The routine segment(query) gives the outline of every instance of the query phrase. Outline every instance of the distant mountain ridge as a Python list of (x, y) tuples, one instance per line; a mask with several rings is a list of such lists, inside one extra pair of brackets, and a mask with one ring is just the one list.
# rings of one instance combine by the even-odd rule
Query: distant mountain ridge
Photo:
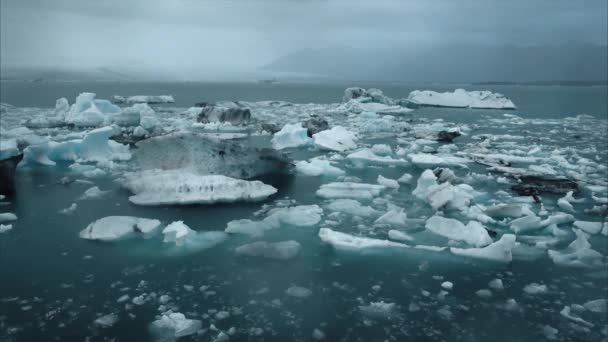
[(588, 44), (567, 44), (551, 46), (495, 46), (489, 47), (458, 45), (414, 49), (400, 48), (347, 48), (303, 49), (284, 56), (264, 66), (262, 70), (298, 72), (325, 75), (352, 80), (396, 81), (411, 82), (470, 83), (497, 82), (503, 83), (546, 82), (592, 82), (605, 83), (608, 78), (608, 47)]

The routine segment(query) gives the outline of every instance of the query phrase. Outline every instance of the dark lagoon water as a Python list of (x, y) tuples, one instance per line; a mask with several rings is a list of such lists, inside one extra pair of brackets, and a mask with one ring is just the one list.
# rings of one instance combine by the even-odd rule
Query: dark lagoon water
[[(327, 341), (536, 341), (541, 340), (598, 341), (608, 339), (606, 312), (596, 312), (581, 306), (590, 301), (608, 298), (608, 277), (606, 266), (608, 237), (598, 234), (588, 238), (593, 249), (602, 255), (600, 267), (571, 267), (556, 265), (543, 248), (520, 248), (510, 263), (499, 263), (416, 249), (388, 249), (342, 252), (320, 242), (317, 231), (333, 220), (339, 223), (331, 229), (379, 239), (387, 239), (387, 227), (378, 227), (373, 220), (352, 215), (334, 215), (326, 208), (323, 221), (311, 227), (283, 226), (263, 235), (266, 241), (296, 240), (303, 246), (301, 252), (290, 261), (238, 256), (234, 248), (257, 239), (235, 234), (219, 245), (197, 251), (166, 247), (161, 238), (101, 243), (80, 239), (78, 233), (92, 222), (104, 216), (121, 215), (156, 218), (167, 224), (180, 219), (196, 231), (222, 231), (231, 220), (255, 218), (262, 205), (277, 206), (276, 199), (290, 199), (301, 205), (326, 204), (314, 194), (319, 187), (336, 179), (295, 175), (263, 180), (279, 189), (277, 194), (262, 202), (244, 204), (143, 207), (132, 204), (113, 175), (88, 179), (89, 183), (60, 184), (61, 178), (70, 175), (67, 162), (53, 167), (20, 167), (17, 179), (17, 196), (0, 206), (0, 212), (13, 212), (19, 217), (9, 232), (0, 234), (0, 341), (146, 341), (160, 338), (148, 329), (160, 313), (171, 310), (203, 322), (200, 331), (179, 341), (212, 341), (227, 338), (234, 341), (306, 341), (322, 337), (313, 333), (317, 328)], [(424, 126), (434, 119), (470, 127), (467, 136), (455, 141), (459, 150), (470, 151), (481, 134), (501, 136), (491, 152), (524, 155), (537, 146), (542, 150), (539, 160), (561, 171), (555, 150), (563, 150), (574, 171), (577, 162), (595, 169), (584, 174), (597, 185), (606, 180), (607, 134), (607, 87), (482, 86), (510, 97), (519, 106), (516, 111), (422, 108), (397, 119)], [(80, 91), (96, 92), (99, 99), (115, 95), (172, 94), (177, 103), (155, 109), (169, 108), (168, 117), (201, 101), (232, 100), (256, 101), (267, 100), (327, 104), (340, 102), (346, 84), (171, 83), (147, 83), (1, 82), (0, 101), (19, 107), (53, 108), (56, 98), (67, 97), (71, 103)], [(367, 205), (386, 212), (386, 201), (405, 209), (409, 218), (426, 218), (434, 214), (431, 208), (411, 195), (424, 168), (409, 166), (356, 168), (343, 158), (334, 164), (365, 183), (375, 183), (378, 175), (395, 179), (408, 172), (415, 180)], [(453, 168), (457, 176), (484, 194), (479, 203), (515, 203), (522, 198), (507, 196), (511, 185), (475, 176), (489, 173), (483, 166), (471, 162), (467, 169)], [(591, 196), (606, 197), (606, 191), (595, 193), (583, 187), (573, 213), (576, 220), (605, 222), (607, 215), (584, 211), (598, 204)], [(357, 84), (382, 89), (387, 96), (404, 99), (414, 89), (453, 90), (455, 85)], [(430, 234), (420, 225), (407, 228), (419, 244), (450, 246), (446, 239)], [(393, 135), (363, 137), (358, 145), (387, 144), (395, 150), (414, 141), (400, 142)], [(574, 240), (572, 221), (558, 226), (568, 233), (551, 248), (562, 251)], [(294, 161), (326, 154), (312, 149), (289, 150)], [(561, 211), (555, 202), (563, 195), (544, 195), (543, 206), (551, 215)], [(84, 191), (94, 185), (109, 193), (97, 199), (79, 200)], [(379, 301), (396, 305), (388, 312), (370, 313), (364, 307)], [(312, 294), (303, 299), (285, 293), (292, 285), (307, 288)], [(98, 317), (114, 313), (118, 321), (108, 328), (93, 323)], [(509, 232), (508, 223), (487, 225), (501, 235)], [(523, 290), (530, 283), (545, 285), (546, 289), (537, 293)], [(77, 202), (76, 212), (66, 216), (58, 212)], [(496, 290), (488, 283), (501, 278), (504, 288)], [(564, 119), (581, 114), (591, 115), (597, 119)], [(131, 303), (137, 295), (146, 298), (143, 306)], [(452, 281), (454, 287), (446, 292), (442, 282)], [(542, 209), (538, 203), (528, 204), (538, 214)], [(521, 119), (504, 118), (503, 113), (519, 115)], [(560, 313), (568, 306), (572, 317)], [(529, 236), (546, 236), (546, 230)], [(481, 87), (462, 85), (469, 90)]]

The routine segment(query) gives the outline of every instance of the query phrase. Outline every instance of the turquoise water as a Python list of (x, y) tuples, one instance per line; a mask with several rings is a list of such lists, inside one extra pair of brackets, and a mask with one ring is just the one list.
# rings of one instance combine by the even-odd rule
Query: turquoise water
[[(18, 173), (16, 198), (0, 208), (2, 212), (15, 212), (19, 218), (10, 232), (0, 235), (0, 341), (75, 341), (90, 340), (143, 341), (153, 339), (147, 328), (159, 312), (158, 296), (166, 294), (171, 298), (166, 306), (201, 321), (204, 329), (179, 341), (212, 341), (221, 332), (236, 328), (231, 340), (308, 341), (314, 329), (323, 331), (328, 341), (402, 341), (406, 340), (529, 341), (545, 340), (544, 324), (559, 329), (558, 340), (607, 340), (606, 314), (580, 313), (593, 327), (577, 324), (559, 314), (563, 307), (608, 297), (607, 269), (558, 267), (546, 256), (522, 255), (504, 264), (411, 249), (343, 253), (319, 242), (318, 227), (283, 227), (266, 233), (264, 241), (297, 240), (303, 247), (297, 258), (283, 261), (238, 256), (233, 249), (252, 240), (246, 236), (232, 235), (226, 242), (205, 250), (187, 254), (165, 248), (159, 238), (111, 243), (97, 243), (80, 239), (77, 233), (98, 218), (111, 215), (127, 215), (160, 219), (165, 224), (181, 219), (194, 230), (223, 230), (231, 219), (251, 218), (264, 204), (273, 205), (275, 199), (289, 198), (300, 204), (320, 204), (315, 190), (334, 179), (295, 175), (263, 180), (278, 187), (279, 193), (264, 202), (244, 204), (141, 207), (128, 202), (129, 193), (108, 176), (91, 180), (109, 194), (99, 199), (77, 200), (92, 184), (57, 184), (67, 174), (67, 164), (49, 168), (25, 168)], [(507, 113), (541, 120), (520, 125), (503, 121), (503, 111), (425, 108), (398, 119), (418, 122), (438, 118), (471, 126), (470, 135), (455, 141), (461, 150), (476, 141), (471, 136), (483, 134), (523, 135), (526, 139), (511, 141), (516, 148), (538, 143), (543, 149), (570, 148), (586, 158), (606, 157), (607, 87), (549, 87), (483, 86), (509, 96), (520, 108)], [(283, 100), (298, 103), (339, 103), (345, 85), (210, 83), (46, 83), (2, 82), (0, 102), (22, 107), (53, 107), (56, 97), (74, 98), (80, 91), (95, 91), (101, 99), (112, 95), (171, 94), (177, 99), (173, 106), (185, 108), (204, 100)], [(363, 182), (375, 183), (378, 174), (395, 179), (407, 171), (417, 178), (423, 170), (412, 166), (353, 168), (345, 159), (335, 164)], [(390, 194), (390, 200), (406, 210), (409, 217), (426, 217), (433, 214), (429, 207), (412, 197), (415, 181)], [(386, 230), (375, 231), (370, 221), (341, 216), (341, 231), (385, 239)], [(368, 84), (382, 89), (389, 97), (402, 98), (415, 89), (451, 90), (455, 86)], [(380, 301), (395, 303), (399, 310), (390, 317), (371, 317), (362, 313), (358, 306)], [(470, 185), (494, 198), (496, 191), (509, 191), (509, 185), (492, 182), (477, 181)], [(575, 205), (577, 220), (603, 221), (606, 217), (583, 212), (593, 205), (586, 194), (587, 202)], [(502, 278), (504, 290), (493, 291), (492, 298), (480, 298), (475, 291), (488, 288), (488, 281)], [(108, 329), (93, 325), (95, 318), (111, 313), (118, 315), (118, 322)], [(310, 288), (312, 295), (304, 300), (287, 295), (284, 291), (294, 285)], [(592, 246), (604, 256), (608, 254), (608, 238), (597, 234), (590, 239)], [(547, 284), (548, 292), (538, 295), (524, 294), (523, 287), (531, 283)], [(399, 144), (394, 136), (364, 139), (358, 145), (385, 143), (395, 147)], [(289, 154), (295, 161), (325, 154), (310, 150), (293, 150)], [(421, 225), (410, 230), (429, 244), (446, 242), (427, 235)], [(483, 166), (471, 164), (469, 170), (453, 169), (463, 179), (470, 173), (488, 173)], [(580, 123), (561, 120), (581, 113), (601, 119)], [(146, 293), (150, 298), (143, 306), (130, 305), (132, 297)], [(548, 208), (555, 211), (556, 194), (542, 197)], [(57, 212), (78, 202), (78, 209), (68, 217)], [(454, 289), (442, 297), (442, 281), (453, 281)], [(507, 299), (516, 299), (519, 308), (510, 311), (504, 307)], [(215, 318), (217, 311), (229, 311), (229, 318)], [(116, 302), (124, 294), (131, 296), (126, 302)], [(501, 233), (509, 228), (490, 226)], [(571, 236), (558, 245), (568, 246)], [(447, 306), (452, 317), (442, 313)], [(561, 225), (568, 231), (572, 225)]]

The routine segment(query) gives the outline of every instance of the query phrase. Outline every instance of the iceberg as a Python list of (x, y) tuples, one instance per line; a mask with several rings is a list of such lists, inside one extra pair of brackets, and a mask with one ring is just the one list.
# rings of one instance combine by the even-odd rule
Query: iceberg
[(375, 154), (372, 150), (368, 149), (363, 149), (356, 152), (347, 155), (346, 159), (350, 160), (355, 166), (360, 168), (369, 165), (374, 165), (389, 166), (393, 165), (398, 166), (406, 166), (409, 164), (406, 160), (400, 159), (394, 159), (389, 156), (379, 156)]
[(313, 136), (314, 145), (321, 150), (327, 150), (331, 151), (342, 152), (356, 148), (357, 146), (356, 142), (357, 138), (355, 134), (347, 130), (341, 126), (336, 126), (332, 128), (315, 134)]
[(417, 186), (412, 192), (413, 195), (431, 205), (435, 210), (445, 206), (449, 208), (461, 209), (467, 207), (473, 197), (474, 190), (469, 186), (465, 184), (461, 184), (454, 186), (448, 182), (440, 184), (437, 183), (437, 178), (432, 170), (427, 169), (422, 173), (417, 182)]
[(603, 264), (603, 255), (591, 248), (591, 245), (588, 240), (588, 234), (578, 229), (573, 229), (576, 236), (576, 239), (568, 245), (565, 249), (560, 251), (556, 250), (548, 250), (548, 254), (555, 264), (560, 266), (575, 267), (601, 267)]
[(286, 124), (281, 130), (275, 133), (271, 141), (274, 148), (279, 150), (281, 149), (298, 147), (310, 145), (312, 143), (312, 139), (308, 137), (308, 130), (300, 124)]
[(356, 236), (340, 232), (327, 228), (321, 228), (318, 234), (320, 239), (324, 242), (332, 245), (335, 249), (344, 251), (357, 252), (368, 249), (381, 248), (407, 248), (407, 245), (387, 240), (376, 239)]
[(108, 216), (97, 220), (90, 224), (83, 230), (79, 234), (80, 238), (89, 240), (106, 241), (114, 241), (136, 236), (140, 235), (145, 237), (151, 235), (161, 226), (160, 220), (142, 218), (127, 216)]
[(422, 91), (416, 90), (411, 92), (407, 99), (410, 105), (417, 106), (452, 107), (457, 108), (501, 109), (516, 109), (515, 104), (508, 98), (501, 94), (488, 91), (467, 91), (463, 89), (457, 89), (453, 92), (448, 92), (440, 93), (428, 90)]
[(446, 218), (439, 216), (433, 216), (427, 220), (425, 225), (426, 229), (434, 233), (445, 237), (452, 240), (461, 241), (476, 247), (483, 247), (489, 245), (493, 242), (485, 228), (478, 222), (474, 221), (470, 221), (466, 226), (458, 220)]
[(420, 168), (425, 168), (443, 166), (454, 166), (462, 168), (468, 168), (466, 164), (470, 161), (466, 159), (449, 155), (443, 155), (423, 153), (417, 153), (408, 155), (408, 159), (409, 158), (413, 164)]
[(241, 201), (250, 202), (261, 201), (276, 193), (277, 189), (260, 181), (247, 181), (219, 175), (199, 175), (183, 170), (149, 170), (126, 174), (122, 181), (123, 186), (135, 195), (128, 197), (131, 202), (138, 205), (170, 205), (228, 203)]
[(483, 248), (470, 248), (466, 249), (451, 247), (450, 252), (456, 255), (482, 259), (500, 262), (512, 262), (512, 250), (515, 246), (515, 235), (509, 234), (504, 234), (499, 240)]
[(236, 253), (243, 256), (261, 257), (280, 260), (287, 260), (296, 256), (301, 251), (301, 246), (298, 242), (291, 240), (287, 241), (284, 241), (272, 243), (264, 241), (260, 241), (243, 245), (236, 248)]
[(124, 103), (129, 104), (153, 104), (174, 103), (175, 101), (173, 95), (138, 95), (125, 97), (125, 96), (114, 95), (112, 98), (112, 102), (122, 104)]
[(0, 223), (8, 222), (17, 220), (19, 218), (13, 213), (0, 213)]
[(316, 195), (322, 198), (328, 199), (347, 198), (364, 200), (365, 199), (371, 199), (376, 196), (380, 195), (381, 191), (385, 189), (384, 185), (367, 184), (363, 183), (341, 182), (336, 182), (334, 183), (324, 184), (317, 190)]
[(296, 171), (301, 174), (307, 176), (317, 176), (336, 177), (341, 176), (346, 173), (341, 169), (332, 165), (330, 161), (314, 158), (309, 161), (299, 161), (295, 163)]
[(380, 212), (368, 206), (364, 206), (356, 200), (350, 199), (338, 199), (332, 201), (324, 207), (333, 212), (339, 212), (344, 213), (349, 215), (365, 217), (379, 216)]
[(76, 99), (75, 103), (71, 106), (69, 111), (65, 115), (65, 122), (68, 124), (72, 124), (78, 127), (93, 127), (102, 125), (107, 122), (109, 116), (120, 114), (122, 110), (117, 106), (113, 105), (110, 101), (106, 100), (95, 99), (96, 94), (92, 93), (81, 93)]

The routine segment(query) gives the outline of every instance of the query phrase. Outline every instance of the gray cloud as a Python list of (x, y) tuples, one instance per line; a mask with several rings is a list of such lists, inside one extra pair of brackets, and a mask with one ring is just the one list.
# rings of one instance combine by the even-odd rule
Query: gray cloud
[(420, 1), (266, 0), (138, 0), (132, 1), (116, 0), (96, 1), (74, 0), (1, 0), (1, 61), (3, 65), (16, 64), (85, 67), (113, 65), (158, 68), (174, 73), (179, 77), (193, 71), (253, 70), (281, 56), (303, 48), (364, 47), (423, 49), (450, 44), (505, 45), (552, 45), (572, 42), (607, 43), (607, 0), (569, 1), (562, 0), (512, 1), (446, 0)]

